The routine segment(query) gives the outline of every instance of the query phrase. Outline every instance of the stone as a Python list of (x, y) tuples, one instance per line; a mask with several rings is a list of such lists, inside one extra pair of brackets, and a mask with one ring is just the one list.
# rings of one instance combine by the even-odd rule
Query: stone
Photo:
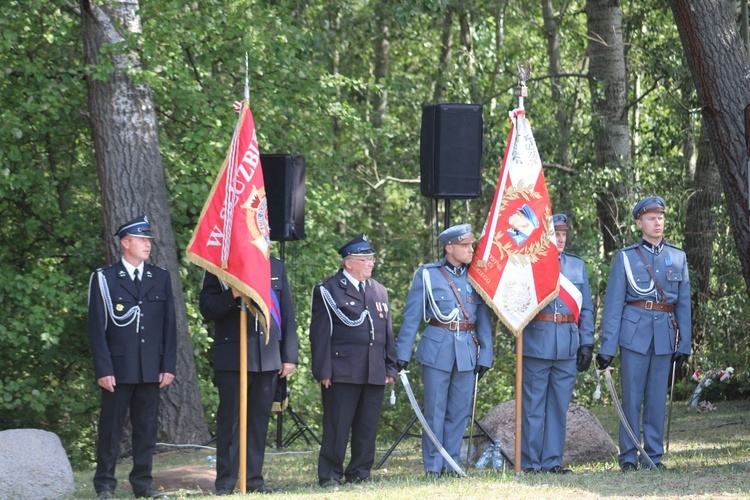
[[(562, 466), (566, 467), (573, 464), (608, 461), (618, 454), (618, 450), (612, 439), (603, 428), (598, 420), (590, 411), (583, 407), (572, 403), (567, 410), (566, 442)], [(496, 439), (500, 439), (504, 454), (512, 460), (515, 456), (515, 401), (511, 400), (503, 403), (492, 409), (479, 423)], [(479, 457), (490, 444), (490, 440), (486, 438), (477, 440), (473, 458)]]
[(2, 497), (11, 500), (50, 500), (71, 497), (75, 490), (74, 476), (69, 460), (58, 436), (51, 432), (35, 429), (13, 429), (0, 431), (0, 490)]

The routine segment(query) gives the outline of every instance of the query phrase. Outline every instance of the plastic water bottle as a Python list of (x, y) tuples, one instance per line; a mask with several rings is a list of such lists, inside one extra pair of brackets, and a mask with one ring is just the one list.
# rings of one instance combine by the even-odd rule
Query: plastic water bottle
[(502, 453), (502, 449), (500, 440), (496, 440), (493, 446), (492, 455), (492, 468), (495, 470), (504, 470), (504, 459)]
[(495, 446), (494, 442), (489, 445), (484, 452), (476, 462), (475, 464), (475, 468), (480, 469), (485, 469), (490, 463), (492, 459)]
[(210, 455), (209, 454), (206, 458), (208, 465), (213, 468), (216, 466), (216, 461), (214, 457)]

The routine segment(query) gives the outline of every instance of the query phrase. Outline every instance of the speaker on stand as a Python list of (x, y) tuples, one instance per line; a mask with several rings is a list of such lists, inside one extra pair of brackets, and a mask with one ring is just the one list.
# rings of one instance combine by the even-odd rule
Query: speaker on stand
[(483, 122), (481, 105), (471, 104), (439, 103), (423, 107), (423, 111), (420, 138), (420, 163), (421, 195), (435, 199), (435, 211), (438, 211), (438, 199), (443, 199), (445, 208), (444, 219), (444, 229), (451, 225), (451, 199), (473, 199), (481, 196), (481, 169)]
[[(285, 249), (286, 241), (305, 240), (304, 223), (305, 201), (305, 157), (283, 154), (260, 154), (267, 199), (270, 237), (271, 241), (280, 241), (279, 257), (282, 262), (286, 262)], [(308, 435), (320, 445), (320, 440), (311, 430), (289, 402), (289, 393), (287, 379), (278, 379), (276, 395), (274, 399), (273, 410), (277, 412), (276, 447), (281, 448), (288, 446), (301, 436), (311, 445)], [(283, 434), (283, 414), (285, 410), (290, 414), (295, 427), (285, 438)]]

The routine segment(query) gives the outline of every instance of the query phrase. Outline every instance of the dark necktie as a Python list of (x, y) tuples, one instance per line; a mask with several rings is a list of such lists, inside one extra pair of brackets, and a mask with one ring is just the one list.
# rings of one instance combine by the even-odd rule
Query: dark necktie
[(136, 268), (134, 271), (134, 276), (133, 280), (135, 284), (138, 291), (140, 291), (141, 283), (141, 281), (139, 275), (139, 270)]
[(361, 293), (363, 297), (364, 298), (365, 298), (365, 294), (366, 286), (365, 282), (360, 282), (359, 287)]

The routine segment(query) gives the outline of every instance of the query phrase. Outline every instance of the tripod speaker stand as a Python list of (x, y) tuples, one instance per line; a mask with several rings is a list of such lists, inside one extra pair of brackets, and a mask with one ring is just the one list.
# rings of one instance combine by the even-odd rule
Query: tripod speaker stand
[[(274, 404), (274, 409), (277, 413), (276, 418), (276, 447), (279, 449), (287, 447), (293, 443), (300, 436), (304, 438), (308, 445), (312, 444), (310, 437), (320, 445), (321, 443), (320, 439), (314, 434), (301, 417), (288, 402), (289, 392), (287, 389), (287, 382), (285, 378), (279, 379)], [(284, 437), (283, 428), (283, 417), (284, 411), (288, 411), (294, 426)]]
[[(411, 428), (417, 421), (417, 417), (415, 415), (381, 459), (375, 467), (376, 470), (381, 468), (391, 454), (404, 438), (409, 437), (422, 437), (419, 435), (410, 433)], [(480, 437), (483, 435), (493, 442), (494, 442), (494, 438), (489, 432), (481, 423), (474, 419), (474, 423), (481, 432), (481, 434), (475, 434), (464, 436), (464, 439), (468, 439), (470, 444), (473, 438)], [(513, 461), (508, 457), (504, 451), (502, 451), (503, 456), (507, 462), (513, 466)]]

